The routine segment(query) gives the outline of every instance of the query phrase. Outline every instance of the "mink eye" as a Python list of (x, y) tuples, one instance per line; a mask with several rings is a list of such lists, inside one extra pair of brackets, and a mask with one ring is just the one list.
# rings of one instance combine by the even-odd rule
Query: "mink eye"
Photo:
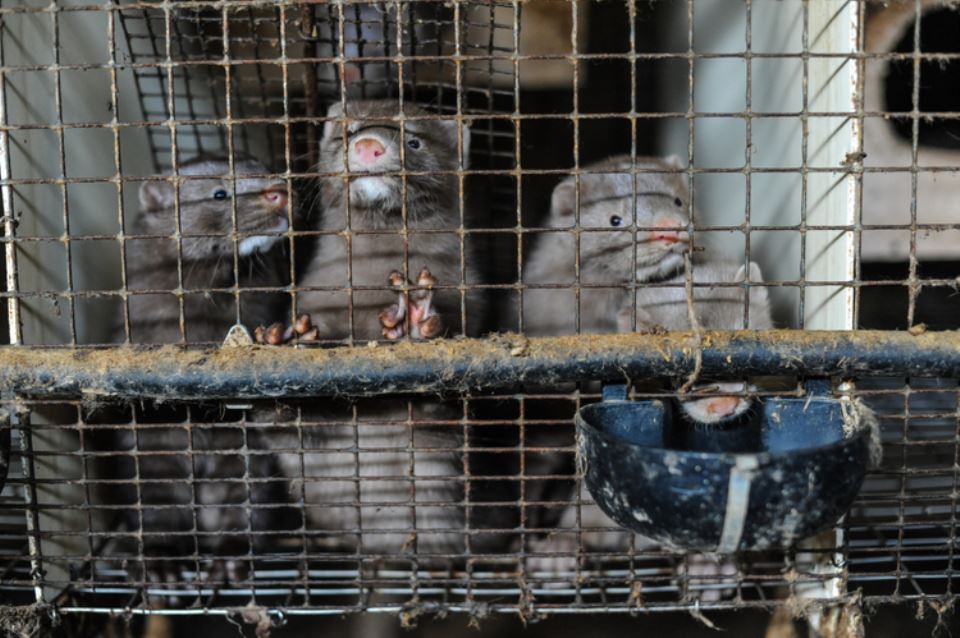
[(413, 150), (419, 150), (421, 147), (421, 141), (415, 138), (409, 138), (406, 143), (408, 147)]
[(227, 199), (228, 195), (227, 191), (223, 189), (217, 189), (212, 196), (216, 200), (223, 200)]
[(612, 215), (610, 219), (610, 224), (615, 227), (618, 227), (622, 225), (623, 221), (621, 217), (616, 215)]
[(683, 205), (683, 203), (681, 199), (679, 198), (675, 198), (674, 202), (677, 207), (682, 207)]

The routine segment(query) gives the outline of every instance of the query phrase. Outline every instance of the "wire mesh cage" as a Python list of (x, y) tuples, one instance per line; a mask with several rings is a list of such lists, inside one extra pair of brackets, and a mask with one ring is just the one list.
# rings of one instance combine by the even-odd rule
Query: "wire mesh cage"
[[(186, 0), (175, 2), (23, 2), (0, 5), (0, 188), (3, 202), (6, 346), (0, 350), (3, 448), (1, 623), (21, 631), (19, 609), (44, 619), (209, 614), (278, 623), (288, 616), (388, 611), (411, 623), (420, 613), (517, 614), (526, 619), (567, 613), (787, 608), (821, 627), (859, 621), (862, 604), (952, 602), (957, 463), (956, 213), (951, 209), (957, 171), (954, 10), (950, 2), (842, 0), (602, 2), (586, 0), (386, 0), (380, 1)], [(683, 549), (622, 528), (594, 503), (575, 415), (624, 381), (634, 402), (652, 401), (707, 436), (760, 419), (782, 397), (814, 401), (814, 388), (863, 418), (882, 448), (847, 516), (817, 536), (745, 552), (739, 545)], [(809, 500), (796, 505), (798, 518), (821, 506)]]

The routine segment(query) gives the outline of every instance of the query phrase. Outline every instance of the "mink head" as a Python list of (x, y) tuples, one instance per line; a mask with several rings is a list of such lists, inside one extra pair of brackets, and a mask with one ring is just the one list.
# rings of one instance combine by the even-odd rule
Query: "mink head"
[(183, 259), (204, 259), (231, 255), (234, 247), (234, 208), (236, 213), (237, 248), (241, 257), (268, 250), (280, 240), (289, 227), (288, 193), (286, 181), (263, 176), (270, 172), (262, 163), (252, 160), (239, 160), (234, 163), (234, 180), (229, 177), (230, 169), (227, 160), (203, 158), (180, 165), (178, 172), (180, 178), (179, 189), (169, 180), (144, 182), (139, 191), (141, 210), (139, 228), (142, 233), (169, 235), (176, 231), (176, 204), (178, 200)]
[(571, 176), (563, 180), (553, 191), (548, 226), (555, 228), (570, 228), (580, 224), (580, 261), (583, 280), (592, 283), (620, 283), (632, 281), (634, 265), (638, 282), (672, 274), (683, 265), (683, 251), (688, 247), (689, 196), (682, 165), (676, 156), (665, 159), (638, 157), (634, 163), (629, 157), (617, 156), (583, 168), (579, 181), (579, 199), (576, 176)]
[(343, 195), (345, 183), (349, 184), (349, 203), (352, 213), (374, 220), (400, 219), (405, 202), (407, 218), (414, 219), (457, 213), (458, 177), (452, 173), (461, 167), (458, 150), (458, 129), (461, 129), (463, 168), (467, 168), (470, 145), (470, 128), (452, 119), (417, 119), (431, 114), (411, 105), (404, 105), (402, 115), (395, 100), (348, 102), (345, 114), (340, 103), (333, 104), (328, 111), (321, 141), (319, 172), (331, 174), (322, 178), (321, 195), (325, 211), (342, 210), (345, 206)]

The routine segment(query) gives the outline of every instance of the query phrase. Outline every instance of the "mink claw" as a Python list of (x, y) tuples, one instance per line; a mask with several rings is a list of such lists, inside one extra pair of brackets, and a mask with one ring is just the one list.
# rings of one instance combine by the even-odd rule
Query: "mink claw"
[(383, 337), (389, 340), (394, 341), (401, 339), (405, 334), (404, 330), (401, 326), (393, 328), (382, 328), (382, 333)]
[(389, 340), (396, 340), (402, 338), (405, 333), (404, 321), (406, 314), (405, 310), (406, 306), (405, 300), (401, 299), (401, 303), (391, 305), (390, 307), (380, 312), (379, 317), (382, 328), (382, 333), (385, 338)]
[(427, 266), (423, 266), (418, 276), (417, 285), (423, 287), (430, 289), (431, 288), (438, 283), (437, 279), (432, 275)]
[(638, 314), (634, 323), (633, 309), (629, 306), (621, 309), (616, 315), (617, 329), (619, 333), (631, 333), (635, 332), (639, 334), (659, 335), (666, 334), (667, 330), (660, 325), (647, 321), (644, 316)]
[(417, 328), (421, 338), (428, 339), (432, 339), (440, 336), (444, 331), (445, 327), (441, 318), (438, 314), (434, 314), (419, 324)]
[(399, 325), (402, 325), (405, 315), (405, 304), (400, 303), (398, 304), (394, 304), (379, 313), (379, 318), (382, 326), (387, 329), (392, 329)]
[[(407, 314), (408, 298), (406, 292), (400, 289), (398, 303), (392, 305), (379, 313), (379, 318), (382, 328), (382, 335), (389, 340), (398, 340), (406, 334), (405, 321)], [(395, 288), (401, 288), (405, 285), (406, 281), (402, 273), (397, 270), (393, 270), (388, 277), (388, 283)]]
[(285, 341), (285, 335), (286, 331), (282, 323), (276, 322), (278, 323), (271, 324), (266, 330), (264, 336), (265, 342), (269, 345), (282, 345)]
[(313, 325), (309, 315), (302, 314), (291, 324), (287, 325), (277, 322), (267, 327), (259, 326), (254, 330), (254, 336), (256, 343), (261, 344), (277, 346), (293, 343), (308, 342), (316, 341), (319, 336), (319, 328)]
[(388, 281), (391, 286), (398, 287), (402, 287), (406, 282), (404, 277), (402, 273), (398, 270), (392, 270), (388, 277)]
[(309, 315), (305, 313), (298, 316), (293, 326), (294, 330), (298, 336), (304, 336), (312, 330), (317, 330), (313, 325)]
[(411, 336), (415, 338), (431, 339), (440, 336), (444, 330), (444, 325), (442, 319), (433, 304), (433, 286), (437, 284), (437, 280), (425, 265), (419, 273), (417, 283), (421, 288), (414, 291), (411, 296), (410, 310)]

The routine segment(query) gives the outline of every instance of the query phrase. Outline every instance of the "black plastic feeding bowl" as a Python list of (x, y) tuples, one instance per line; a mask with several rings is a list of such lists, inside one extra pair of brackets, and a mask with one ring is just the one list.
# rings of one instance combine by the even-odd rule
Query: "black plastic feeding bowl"
[(585, 484), (599, 507), (620, 525), (676, 549), (692, 549), (724, 553), (784, 546), (834, 526), (849, 508), (860, 489), (869, 461), (869, 429), (864, 427), (847, 434), (839, 400), (823, 396), (766, 399), (759, 417), (745, 431), (733, 432), (714, 427), (692, 431), (692, 425), (672, 420), (670, 406), (661, 401), (608, 400), (582, 408), (576, 417), (581, 457), (586, 463)]

